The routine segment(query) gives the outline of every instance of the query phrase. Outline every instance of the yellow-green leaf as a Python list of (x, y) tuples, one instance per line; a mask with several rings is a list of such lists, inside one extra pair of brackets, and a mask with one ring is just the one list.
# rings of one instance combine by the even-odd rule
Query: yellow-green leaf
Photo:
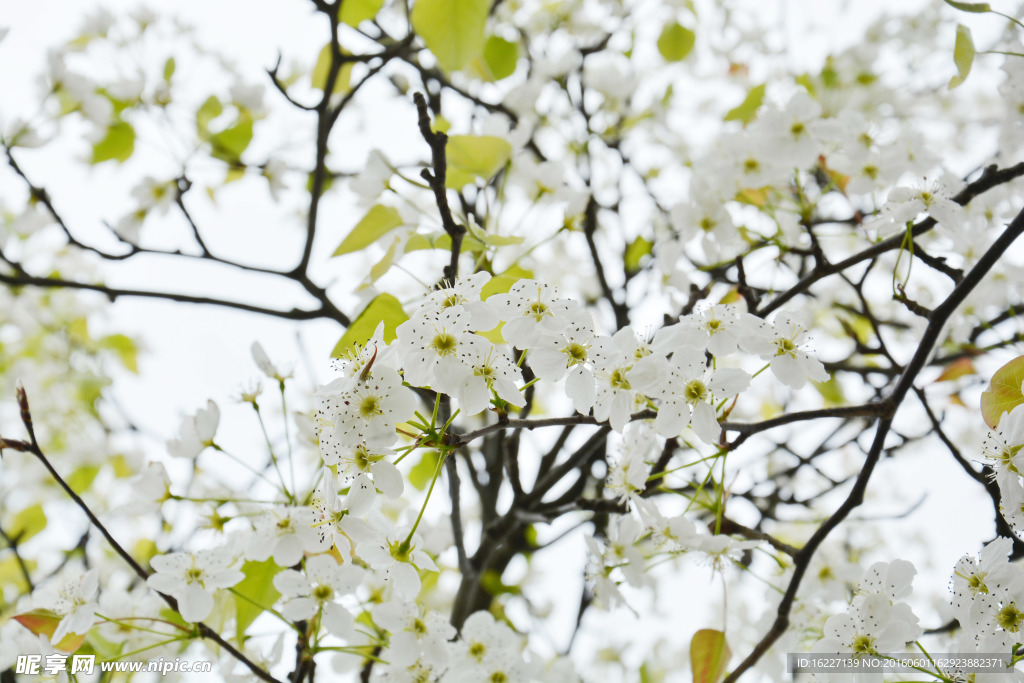
[(691, 52), (695, 44), (695, 32), (674, 21), (665, 25), (657, 41), (658, 50), (666, 61), (675, 62), (685, 59)]
[(101, 469), (98, 465), (83, 465), (71, 473), (66, 480), (68, 484), (76, 493), (81, 494), (90, 487)]
[[(332, 61), (332, 44), (328, 43), (321, 49), (311, 75), (311, 83), (312, 87), (322, 91), (326, 88)], [(353, 62), (347, 62), (341, 65), (337, 75), (332, 94), (342, 94), (350, 90), (350, 81)]]
[(176, 68), (176, 63), (173, 56), (168, 58), (165, 62), (163, 70), (163, 78), (166, 82), (170, 82), (175, 72)]
[(341, 7), (339, 17), (341, 22), (353, 27), (357, 27), (362, 21), (374, 18), (380, 10), (384, 3), (384, 0), (344, 0), (340, 3)]
[(970, 3), (960, 2), (953, 0), (943, 0), (949, 5), (961, 11), (973, 13), (986, 13), (991, 11), (991, 6), (987, 3)]
[(402, 220), (398, 211), (392, 207), (376, 204), (359, 221), (334, 252), (331, 256), (338, 256), (362, 250), (390, 231), (402, 225)]
[(485, 284), (481, 291), (481, 298), (486, 299), (494, 294), (503, 293), (507, 293), (514, 284), (521, 279), (528, 279), (533, 277), (533, 272), (516, 265), (514, 265), (502, 273), (494, 276)]
[(630, 273), (638, 272), (640, 266), (640, 262), (643, 257), (652, 253), (653, 243), (639, 235), (635, 240), (628, 245), (625, 251), (624, 258), (624, 263), (626, 271)]
[(410, 20), (415, 33), (421, 37), (425, 45), (435, 56), (441, 69), (447, 72), (459, 70), (482, 52), (484, 45), (484, 32), (491, 0), (416, 0), (411, 12)]
[(134, 373), (138, 373), (137, 360), (138, 348), (134, 341), (129, 337), (123, 334), (111, 334), (99, 340), (100, 347), (114, 352), (118, 356), (125, 368)]
[(753, 120), (756, 116), (757, 111), (763, 102), (765, 91), (765, 85), (761, 84), (751, 88), (742, 103), (728, 112), (724, 118), (724, 121), (740, 121), (746, 124)]
[[(8, 585), (14, 586), (18, 591), (30, 591), (30, 587), (23, 572), (17, 557), (11, 552), (2, 560), (0, 560), (0, 592)], [(27, 558), (23, 558), (27, 570), (30, 572), (36, 567), (36, 561)]]
[(446, 186), (457, 189), (478, 178), (488, 180), (504, 167), (511, 155), (512, 149), (511, 144), (502, 138), (494, 136), (455, 135), (449, 138), (447, 146), (448, 175)]
[(13, 521), (5, 531), (12, 538), (17, 539), (17, 543), (23, 543), (43, 530), (47, 524), (47, 519), (41, 504), (37, 503), (22, 510), (15, 516)]
[(438, 466), (439, 453), (433, 450), (424, 452), (417, 464), (413, 466), (409, 472), (408, 477), (409, 482), (418, 490), (423, 491), (433, 478)]
[(980, 404), (983, 418), (990, 428), (996, 429), (1003, 414), (1010, 412), (1017, 406), (1024, 402), (1024, 394), (1021, 389), (1024, 385), (1024, 356), (1019, 356), (996, 371), (992, 378), (988, 389), (982, 393)]
[(971, 69), (975, 55), (975, 49), (969, 27), (962, 25), (957, 25), (956, 38), (954, 52), (954, 62), (958, 71), (957, 75), (953, 76), (948, 85), (949, 89), (954, 89), (965, 81)]
[(273, 585), (273, 577), (282, 570), (271, 558), (262, 562), (250, 561), (245, 562), (241, 570), (246, 577), (233, 588), (234, 599), (236, 610), (236, 625), (238, 642), (242, 642), (247, 629), (265, 609), (272, 606), (281, 595)]
[(210, 134), (209, 129), (209, 124), (223, 113), (223, 106), (220, 101), (215, 95), (211, 95), (204, 102), (197, 111), (196, 116), (196, 124), (198, 137), (203, 140), (208, 139)]
[(834, 376), (824, 382), (813, 382), (814, 386), (821, 395), (827, 408), (841, 406), (847, 404), (843, 391), (842, 383)]
[(515, 72), (518, 63), (519, 51), (518, 43), (506, 40), (497, 36), (490, 36), (486, 41), (483, 48), (483, 58), (493, 80), (502, 80)]
[(723, 676), (731, 654), (723, 632), (711, 629), (701, 629), (695, 633), (690, 645), (690, 657), (693, 676), (693, 683), (717, 683)]
[(379, 322), (384, 322), (384, 342), (389, 343), (396, 338), (396, 328), (402, 323), (409, 319), (403, 309), (401, 304), (392, 294), (383, 293), (374, 298), (352, 323), (341, 338), (332, 352), (332, 357), (339, 357), (345, 352), (352, 348), (354, 344), (365, 344), (373, 335)]
[(236, 122), (222, 131), (211, 136), (210, 141), (212, 148), (211, 155), (228, 163), (235, 163), (247, 148), (253, 137), (253, 118), (248, 112), (240, 112)]
[(133, 154), (136, 135), (133, 127), (128, 123), (122, 120), (117, 120), (108, 127), (104, 137), (98, 142), (93, 145), (92, 163), (95, 164), (110, 160), (115, 160), (122, 164)]

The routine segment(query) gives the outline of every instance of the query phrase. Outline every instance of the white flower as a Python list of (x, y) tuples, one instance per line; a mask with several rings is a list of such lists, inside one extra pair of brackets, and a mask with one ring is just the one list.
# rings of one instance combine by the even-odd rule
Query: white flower
[(399, 352), (401, 357), (405, 380), (413, 386), (428, 387), (435, 383), (435, 368), (442, 359), (457, 357), (460, 341), (468, 337), (470, 330), (470, 315), (460, 306), (441, 309), (434, 315), (422, 317), (417, 316), (401, 324), (396, 330)]
[(284, 373), (278, 369), (271, 361), (260, 343), (257, 341), (251, 345), (251, 352), (254, 360), (258, 368), (269, 378), (281, 382), (291, 377), (291, 373)]
[(483, 287), (491, 280), (490, 274), (482, 271), (457, 278), (453, 283), (445, 282), (440, 287), (429, 292), (415, 315), (425, 317), (437, 317), (443, 310), (454, 309), (463, 309), (470, 314), (470, 327), (475, 331), (487, 331), (496, 327), (499, 321), (497, 310), (490, 302), (481, 300)]
[(359, 175), (351, 180), (348, 187), (358, 195), (360, 205), (368, 205), (376, 201), (384, 191), (388, 189), (391, 176), (394, 172), (391, 164), (381, 150), (374, 149), (369, 153), (367, 161)]
[(610, 339), (603, 337), (595, 338), (590, 351), (596, 385), (593, 409), (594, 417), (599, 421), (608, 421), (614, 430), (621, 433), (633, 412), (641, 410), (646, 402), (646, 398), (635, 390), (631, 383), (630, 371), (637, 362), (639, 348), (635, 333), (628, 327), (619, 331)]
[(229, 567), (234, 563), (233, 555), (226, 546), (194, 553), (178, 552), (154, 556), (149, 563), (156, 572), (147, 579), (147, 585), (154, 590), (170, 595), (177, 600), (179, 613), (186, 622), (199, 622), (206, 618), (213, 609), (213, 593), (216, 589), (234, 586), (244, 578), (243, 572)]
[(437, 388), (457, 398), (462, 412), (467, 415), (475, 415), (487, 408), (490, 403), (492, 392), (511, 405), (522, 406), (525, 401), (515, 382), (521, 378), (520, 371), (507, 356), (486, 338), (471, 334), (460, 341), (458, 358), (444, 358), (437, 368)]
[(1013, 544), (1010, 538), (998, 537), (983, 548), (978, 559), (971, 555), (965, 555), (958, 560), (954, 568), (950, 584), (954, 613), (962, 625), (966, 625), (969, 621), (971, 607), (974, 601), (981, 596), (995, 594), (1006, 590), (1015, 582), (1024, 579), (1024, 570), (1019, 565), (1011, 564), (1008, 560)]
[(86, 634), (92, 626), (97, 608), (96, 596), (98, 589), (98, 570), (92, 569), (82, 573), (80, 568), (70, 568), (54, 581), (48, 588), (41, 590), (36, 599), (37, 605), (51, 610), (61, 618), (51, 638), (51, 643), (59, 643), (67, 634)]
[(317, 522), (315, 511), (309, 507), (294, 507), (278, 506), (261, 515), (255, 522), (255, 532), (246, 544), (246, 558), (252, 560), (263, 561), (272, 555), (275, 563), (283, 567), (289, 567), (296, 564), (302, 559), (305, 552), (315, 553), (325, 549), (321, 535), (313, 525)]
[(374, 571), (383, 572), (385, 583), (392, 586), (397, 597), (406, 601), (413, 601), (420, 591), (421, 583), (417, 569), (427, 570), (436, 572), (438, 569), (428, 554), (418, 548), (421, 544), (420, 539), (415, 535), (407, 544), (404, 538), (398, 540), (390, 534), (381, 543), (360, 543), (357, 549), (359, 556), (372, 567)]
[(660, 435), (667, 437), (677, 437), (687, 426), (691, 426), (699, 438), (706, 443), (713, 444), (719, 440), (720, 432), (715, 402), (742, 392), (749, 386), (750, 375), (742, 370), (734, 368), (713, 369), (709, 367), (703, 350), (684, 346), (674, 352), (671, 360), (666, 361), (662, 356), (652, 355), (640, 361), (630, 376), (641, 390), (661, 400), (654, 426)]
[(286, 172), (289, 170), (286, 162), (280, 159), (271, 159), (264, 164), (262, 168), (261, 174), (267, 179), (272, 199), (276, 202), (280, 201), (282, 192), (288, 188), (284, 178)]
[(992, 476), (998, 480), (1002, 489), (1004, 480), (1008, 484), (1017, 482), (1024, 472), (1024, 411), (1024, 404), (1020, 404), (1008, 413), (1003, 413), (995, 430), (988, 433), (983, 442), (982, 453), (988, 465), (993, 469)]
[(907, 643), (917, 638), (922, 631), (920, 627), (899, 619), (893, 619), (893, 606), (884, 595), (873, 594), (866, 596), (857, 596), (848, 613), (834, 615), (827, 620), (824, 629), (825, 637), (814, 646), (814, 652), (831, 653), (849, 653), (861, 655), (902, 651)]
[(549, 334), (559, 334), (569, 322), (563, 315), (571, 308), (571, 302), (558, 298), (557, 293), (552, 286), (532, 280), (521, 280), (512, 286), (507, 294), (495, 294), (487, 300), (496, 307), (502, 320), (507, 321), (501, 332), (506, 340), (521, 349), (532, 348), (536, 342), (543, 338), (545, 331)]
[(308, 558), (303, 572), (287, 569), (276, 575), (272, 582), (285, 600), (280, 611), (285, 617), (295, 620), (308, 619), (321, 611), (323, 624), (331, 634), (346, 637), (353, 633), (354, 617), (339, 601), (354, 590), (362, 581), (364, 570), (351, 564), (340, 565), (329, 553)]
[(738, 346), (745, 351), (759, 355), (768, 351), (762, 330), (764, 324), (756, 317), (740, 311), (738, 306), (732, 305), (714, 304), (684, 317), (677, 323), (659, 330), (651, 344), (655, 352), (667, 355), (682, 346), (690, 346), (706, 350), (716, 357), (726, 356), (736, 352)]
[(169, 453), (173, 456), (194, 459), (207, 447), (212, 446), (220, 418), (219, 408), (212, 400), (208, 400), (207, 409), (198, 409), (195, 416), (186, 416), (183, 420), (179, 429), (179, 438), (166, 441)]
[(769, 339), (774, 348), (771, 353), (761, 354), (762, 359), (770, 360), (771, 371), (781, 382), (794, 389), (801, 389), (809, 379), (818, 382), (828, 381), (829, 375), (822, 363), (800, 348), (807, 340), (807, 334), (804, 328), (792, 317), (786, 314), (781, 314), (775, 318)]
[(577, 307), (566, 314), (567, 324), (564, 330), (559, 334), (546, 336), (530, 349), (530, 366), (541, 379), (554, 382), (558, 381), (568, 373), (566, 381), (566, 393), (573, 400), (575, 409), (581, 413), (586, 414), (593, 404), (595, 393), (595, 382), (592, 370), (586, 365), (590, 358), (590, 349), (594, 339), (593, 318), (589, 311)]
[(388, 446), (396, 440), (395, 424), (407, 420), (414, 413), (417, 403), (415, 395), (402, 384), (402, 379), (396, 370), (374, 363), (371, 369), (368, 364), (361, 374), (341, 382), (333, 382), (320, 390), (321, 402), (318, 417), (321, 454), (328, 458), (338, 458), (335, 453), (344, 448), (353, 448), (363, 443), (371, 447)]
[(353, 514), (361, 514), (371, 507), (378, 490), (392, 500), (400, 497), (404, 489), (404, 479), (395, 465), (387, 460), (387, 456), (394, 455), (392, 450), (384, 448), (369, 449), (364, 443), (352, 448), (341, 448), (336, 451), (322, 451), (325, 464), (338, 466), (338, 475), (351, 486), (347, 504)]
[(890, 191), (880, 219), (872, 222), (872, 225), (883, 226), (887, 220), (898, 229), (903, 229), (906, 223), (913, 221), (921, 213), (926, 212), (944, 228), (953, 232), (959, 232), (966, 225), (966, 217), (962, 206), (952, 200), (950, 192), (941, 180), (936, 180), (926, 186), (922, 184), (917, 188), (897, 187)]
[(413, 665), (418, 661), (423, 661), (434, 667), (443, 667), (448, 662), (447, 643), (456, 636), (456, 630), (445, 617), (436, 612), (429, 612), (422, 606), (394, 601), (388, 601), (375, 606), (372, 611), (374, 623), (390, 632), (389, 645), (384, 658), (393, 665), (405, 668)]

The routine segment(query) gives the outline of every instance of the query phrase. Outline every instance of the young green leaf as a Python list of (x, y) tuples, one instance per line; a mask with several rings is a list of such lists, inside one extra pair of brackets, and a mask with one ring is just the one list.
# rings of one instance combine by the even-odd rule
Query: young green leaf
[(402, 220), (398, 211), (391, 207), (378, 204), (372, 207), (363, 217), (335, 250), (331, 256), (338, 256), (359, 251), (373, 243), (388, 232), (402, 225)]
[(136, 137), (134, 129), (130, 124), (122, 120), (117, 120), (109, 126), (105, 135), (101, 140), (93, 145), (92, 163), (96, 164), (110, 160), (115, 160), (122, 163), (132, 156)]
[(411, 12), (410, 20), (415, 33), (420, 36), (428, 49), (434, 54), (442, 70), (449, 72), (458, 70), (466, 65), (483, 50), (485, 25), (491, 3), (487, 0), (416, 0)]
[(1022, 389), (1024, 385), (1024, 356), (1019, 356), (1002, 367), (994, 373), (988, 389), (982, 393), (980, 404), (983, 418), (988, 426), (994, 429), (997, 427), (1002, 415), (1011, 411), (1017, 406), (1024, 402), (1024, 393)]
[(624, 264), (626, 272), (631, 273), (637, 272), (640, 268), (640, 262), (643, 257), (652, 253), (654, 244), (642, 236), (638, 236), (635, 240), (628, 245), (624, 254)]
[(666, 61), (675, 62), (685, 59), (691, 52), (695, 44), (695, 32), (673, 21), (665, 25), (657, 41), (657, 46), (660, 53)]
[[(328, 43), (321, 49), (311, 74), (311, 84), (313, 88), (323, 91), (326, 87), (332, 62), (332, 44)], [(353, 62), (346, 62), (339, 68), (332, 94), (336, 95), (346, 93), (350, 88), (350, 81)]]
[(384, 322), (384, 342), (389, 343), (396, 338), (396, 328), (402, 323), (409, 319), (403, 309), (401, 304), (392, 294), (383, 293), (374, 298), (352, 323), (337, 344), (332, 352), (332, 357), (339, 357), (355, 344), (363, 344), (373, 336), (377, 326), (380, 322)]
[(362, 21), (372, 19), (377, 15), (383, 5), (384, 0), (345, 0), (340, 3), (341, 7), (339, 16), (342, 23), (356, 28)]
[(271, 558), (262, 562), (246, 561), (240, 569), (246, 577), (233, 588), (236, 611), (236, 630), (239, 643), (244, 640), (245, 631), (266, 608), (272, 606), (281, 595), (273, 585), (273, 577), (282, 570)]
[(449, 138), (447, 145), (448, 174), (446, 180), (447, 187), (458, 189), (477, 179), (489, 180), (510, 160), (512, 150), (511, 143), (499, 137), (490, 136), (456, 135)]
[(758, 110), (763, 102), (765, 94), (765, 85), (761, 84), (751, 88), (742, 103), (728, 112), (724, 117), (724, 121), (740, 121), (746, 124), (754, 119)]
[(959, 73), (952, 77), (948, 85), (949, 89), (954, 89), (965, 81), (971, 69), (976, 52), (971, 35), (970, 29), (963, 25), (957, 25), (956, 39), (954, 51), (954, 61)]
[(515, 72), (518, 63), (519, 51), (518, 43), (506, 40), (497, 36), (490, 36), (485, 43), (483, 49), (483, 58), (492, 78), (496, 81), (506, 78)]
[(972, 13), (986, 13), (991, 11), (991, 6), (987, 3), (972, 3), (958, 2), (954, 0), (943, 0), (949, 5), (961, 11)]

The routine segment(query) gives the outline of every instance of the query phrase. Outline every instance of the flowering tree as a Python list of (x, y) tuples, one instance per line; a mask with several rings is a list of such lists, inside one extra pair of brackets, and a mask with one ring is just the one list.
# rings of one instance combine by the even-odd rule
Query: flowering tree
[[(319, 53), (288, 55), (255, 81), (167, 17), (96, 13), (50, 57), (40, 100), (25, 117), (5, 120), (4, 230), (0, 233), (2, 430), (0, 475), (0, 671), (33, 679), (19, 655), (45, 655), (43, 674), (67, 678), (63, 654), (95, 654), (100, 661), (172, 658), (214, 659), (223, 679), (311, 681), (344, 674), (360, 681), (781, 680), (786, 653), (847, 654), (855, 664), (915, 650), (914, 680), (1004, 680), (1016, 661), (1024, 615), (1024, 484), (1024, 364), (1019, 352), (1022, 212), (1024, 63), (1014, 8), (938, 1), (914, 16), (884, 17), (811, 69), (796, 69), (784, 27), (765, 27), (762, 3), (312, 0)], [(196, 409), (161, 449), (131, 449), (131, 427), (110, 410), (116, 366), (135, 371), (139, 343), (103, 322), (126, 297), (230, 308), (295, 322), (336, 323), (333, 372), (311, 393), (256, 341), (251, 352), (263, 381), (240, 392), (254, 419), (228, 427), (220, 418), (226, 399), (194, 387)], [(911, 586), (931, 540), (896, 530), (898, 512), (869, 517), (892, 493), (878, 471), (902, 472), (896, 501), (910, 507), (936, 483), (905, 465), (919, 451), (958, 468), (964, 510), (987, 510), (988, 520), (945, 585)], [(100, 215), (91, 221), (50, 187), (61, 167), (77, 161), (103, 179)], [(284, 224), (255, 246), (229, 229), (277, 206)], [(271, 283), (276, 300), (215, 278), (193, 282), (194, 264)], [(170, 276), (167, 285), (117, 284), (135, 263)], [(252, 431), (262, 452), (237, 452), (231, 439)], [(988, 32), (976, 72), (972, 27)], [(1002, 657), (987, 670), (969, 655)], [(383, 118), (387, 136), (366, 135)]]

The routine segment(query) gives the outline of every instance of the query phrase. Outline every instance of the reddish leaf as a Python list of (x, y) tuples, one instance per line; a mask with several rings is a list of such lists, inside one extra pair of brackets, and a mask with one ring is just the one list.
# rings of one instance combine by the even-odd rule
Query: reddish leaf
[(936, 382), (949, 381), (970, 375), (975, 374), (976, 370), (970, 357), (964, 357), (946, 365), (944, 370), (936, 380)]
[[(60, 621), (61, 617), (48, 610), (39, 609), (12, 617), (35, 635), (43, 634), (50, 640)], [(77, 650), (85, 640), (87, 634), (68, 634), (58, 643), (52, 645), (56, 650), (71, 653)]]
[(694, 634), (690, 647), (690, 657), (693, 676), (693, 683), (716, 683), (722, 678), (731, 655), (723, 632), (711, 629), (701, 629)]

